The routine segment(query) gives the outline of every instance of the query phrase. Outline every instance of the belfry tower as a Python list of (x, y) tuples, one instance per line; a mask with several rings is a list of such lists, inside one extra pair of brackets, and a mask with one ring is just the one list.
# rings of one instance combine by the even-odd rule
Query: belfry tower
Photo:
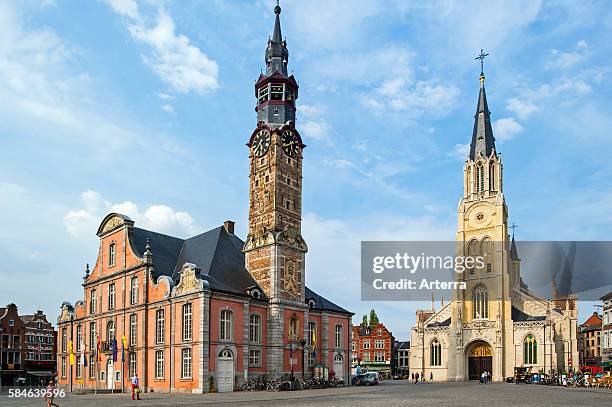
[[(283, 364), (284, 335), (291, 312), (305, 309), (305, 256), (307, 246), (301, 234), (302, 194), (302, 153), (305, 146), (295, 126), (296, 101), (298, 97), (298, 85), (293, 75), (289, 75), (287, 69), (289, 55), (286, 42), (282, 37), (280, 19), (281, 7), (277, 4), (274, 10), (275, 20), (273, 35), (268, 41), (265, 53), (265, 74), (261, 73), (255, 85), (257, 124), (248, 141), (250, 166), (249, 179), (249, 229), (244, 247), (246, 268), (264, 291), (270, 302), (268, 321), (268, 344), (272, 344), (267, 351), (268, 374), (280, 374)], [(297, 323), (293, 322), (297, 330)]]
[[(484, 260), (482, 267), (472, 267), (456, 277), (466, 282), (467, 287), (464, 291), (456, 290), (456, 299), (453, 303), (451, 330), (451, 343), (457, 346), (457, 359), (449, 359), (449, 370), (455, 370), (457, 380), (463, 380), (466, 360), (464, 346), (469, 345), (462, 336), (462, 324), (479, 324), (489, 327), (495, 327), (495, 338), (470, 338), (473, 342), (492, 353), (492, 366), (487, 369), (501, 380), (506, 362), (504, 352), (506, 342), (512, 343), (512, 324), (510, 255), (507, 223), (508, 211), (503, 192), (501, 157), (496, 150), (485, 88), (485, 76), (481, 65), (479, 96), (475, 116), (469, 155), (464, 166), (464, 181), (463, 194), (458, 207), (458, 227), (456, 239), (465, 256), (482, 256)], [(478, 59), (483, 59), (487, 54), (481, 53)]]

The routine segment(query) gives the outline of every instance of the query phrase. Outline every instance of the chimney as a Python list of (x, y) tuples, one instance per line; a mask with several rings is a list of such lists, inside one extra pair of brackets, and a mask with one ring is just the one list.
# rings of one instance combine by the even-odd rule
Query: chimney
[(234, 234), (234, 230), (235, 222), (230, 220), (226, 220), (223, 224), (224, 227), (228, 234)]

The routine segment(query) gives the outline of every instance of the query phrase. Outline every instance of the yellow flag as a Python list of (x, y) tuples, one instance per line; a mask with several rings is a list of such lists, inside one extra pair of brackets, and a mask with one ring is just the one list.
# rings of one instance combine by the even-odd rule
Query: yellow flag
[(313, 348), (316, 344), (316, 330), (315, 328), (312, 332), (312, 336), (311, 338)]
[(127, 342), (126, 338), (124, 334), (122, 334), (122, 342), (124, 350), (126, 347), (127, 349)]
[(70, 365), (74, 365), (75, 363), (75, 356), (73, 350), (73, 344), (72, 340), (69, 340), (68, 345), (69, 349), (69, 353)]

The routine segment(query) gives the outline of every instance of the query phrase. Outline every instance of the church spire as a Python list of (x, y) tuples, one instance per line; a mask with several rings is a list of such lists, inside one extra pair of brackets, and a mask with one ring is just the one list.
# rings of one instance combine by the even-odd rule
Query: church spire
[(480, 86), (480, 90), (475, 119), (472, 138), (470, 148), (470, 153), (469, 158), (474, 161), (479, 154), (488, 158), (495, 149), (495, 140), (492, 129), (490, 118), (490, 112), (488, 108), (484, 83), (485, 79), (484, 71), (483, 67), (484, 63), (484, 59), (487, 55), (482, 49), (480, 55), (475, 58), (481, 60)]

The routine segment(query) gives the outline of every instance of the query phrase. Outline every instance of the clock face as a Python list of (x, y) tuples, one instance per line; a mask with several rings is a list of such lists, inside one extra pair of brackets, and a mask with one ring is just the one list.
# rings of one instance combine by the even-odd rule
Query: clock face
[(282, 134), (282, 147), (287, 155), (294, 158), (297, 157), (299, 150), (299, 141), (297, 135), (293, 131), (289, 130), (284, 130)]
[(260, 157), (266, 154), (270, 146), (271, 142), (271, 138), (270, 133), (266, 130), (262, 130), (257, 133), (254, 139), (252, 145), (253, 151), (256, 156)]

